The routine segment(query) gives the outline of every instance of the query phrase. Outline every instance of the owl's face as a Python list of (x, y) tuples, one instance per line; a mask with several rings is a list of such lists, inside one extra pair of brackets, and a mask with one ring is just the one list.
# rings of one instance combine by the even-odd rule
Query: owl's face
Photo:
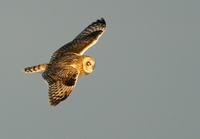
[(95, 67), (95, 62), (93, 58), (88, 56), (85, 56), (83, 59), (82, 63), (84, 74), (87, 74), (85, 75), (92, 73)]

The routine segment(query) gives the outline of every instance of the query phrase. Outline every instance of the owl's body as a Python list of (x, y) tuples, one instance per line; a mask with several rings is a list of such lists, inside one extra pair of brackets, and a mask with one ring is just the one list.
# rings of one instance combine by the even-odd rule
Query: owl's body
[(47, 82), (49, 86), (49, 101), (51, 105), (56, 105), (62, 101), (63, 100), (67, 98), (74, 88), (76, 84), (79, 75), (87, 75), (93, 72), (95, 66), (95, 62), (93, 58), (89, 56), (83, 55), (86, 50), (88, 49), (97, 42), (99, 38), (105, 30), (106, 26), (105, 20), (103, 18), (101, 19), (96, 21), (91, 24), (86, 28), (72, 41), (66, 44), (53, 53), (49, 63), (45, 64), (41, 64), (36, 66), (28, 67), (24, 69), (26, 73), (39, 72), (43, 71), (42, 76)]

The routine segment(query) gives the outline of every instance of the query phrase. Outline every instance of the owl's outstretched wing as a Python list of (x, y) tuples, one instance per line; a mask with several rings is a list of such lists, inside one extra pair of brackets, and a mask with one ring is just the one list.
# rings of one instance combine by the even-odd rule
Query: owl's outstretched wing
[(49, 96), (49, 100), (50, 104), (55, 106), (68, 97), (73, 90), (76, 84), (78, 78), (79, 72), (74, 68), (70, 66), (69, 66), (64, 69), (53, 67), (49, 69), (42, 74), (43, 78), (48, 82), (49, 88), (49, 92), (48, 90)]
[(106, 28), (106, 23), (104, 19), (102, 18), (92, 23), (87, 27), (77, 36), (76, 36), (74, 40), (66, 44), (60, 48), (55, 52), (54, 53), (52, 57), (57, 57), (58, 55), (62, 55), (62, 53), (70, 52), (77, 53), (82, 55), (85, 51), (95, 44), (97, 44), (96, 43), (100, 37), (104, 32)]

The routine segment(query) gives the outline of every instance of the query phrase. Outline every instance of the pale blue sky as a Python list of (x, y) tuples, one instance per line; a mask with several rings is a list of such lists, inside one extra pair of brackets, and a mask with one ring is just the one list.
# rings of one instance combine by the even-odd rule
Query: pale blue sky
[[(0, 61), (1, 65), (0, 80), (1, 87), (0, 100), (0, 138), (5, 139), (112, 139), (200, 139), (200, 112), (199, 108), (200, 104), (200, 38), (200, 8), (199, 10), (200, 1), (194, 0), (187, 1), (181, 0), (126, 0), (120, 1), (98, 0), (87, 0), (83, 1), (69, 0), (31, 0), (33, 1), (22, 0), (14, 1), (0, 0)], [(86, 54), (94, 57), (96, 61), (96, 67), (95, 72), (88, 76), (80, 79), (76, 88), (68, 99), (54, 108), (48, 104), (48, 99), (47, 86), (39, 73), (29, 75), (22, 72), (23, 67), (41, 63), (48, 62), (52, 53), (61, 46), (71, 40), (83, 29), (89, 24), (100, 17), (104, 17), (107, 22), (107, 30), (100, 40), (97, 45), (90, 49)]]

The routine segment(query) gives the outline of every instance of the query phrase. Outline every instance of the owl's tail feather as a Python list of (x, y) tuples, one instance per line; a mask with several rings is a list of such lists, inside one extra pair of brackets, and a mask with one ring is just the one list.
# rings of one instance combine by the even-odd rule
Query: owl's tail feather
[(24, 72), (26, 73), (30, 73), (39, 72), (46, 70), (48, 66), (48, 64), (40, 64), (35, 66), (29, 67), (24, 68)]

